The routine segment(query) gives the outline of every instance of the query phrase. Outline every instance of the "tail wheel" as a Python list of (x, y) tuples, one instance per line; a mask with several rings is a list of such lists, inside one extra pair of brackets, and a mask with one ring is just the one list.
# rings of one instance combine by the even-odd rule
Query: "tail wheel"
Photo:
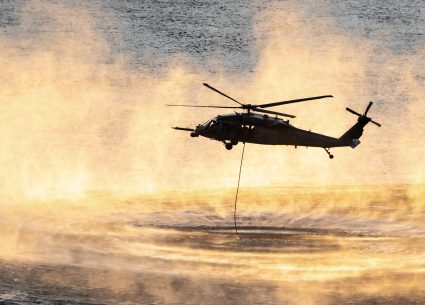
[(334, 157), (334, 155), (330, 153), (330, 148), (325, 148), (324, 146), (324, 149), (328, 155), (330, 159), (333, 159)]
[(227, 150), (231, 150), (233, 148), (233, 144), (231, 143), (227, 143), (226, 142), (225, 147)]

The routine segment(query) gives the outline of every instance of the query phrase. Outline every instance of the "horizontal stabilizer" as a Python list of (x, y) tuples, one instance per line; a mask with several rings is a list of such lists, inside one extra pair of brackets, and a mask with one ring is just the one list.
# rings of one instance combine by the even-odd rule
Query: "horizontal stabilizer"
[(361, 143), (359, 139), (353, 139), (351, 142), (350, 147), (354, 149), (356, 147)]

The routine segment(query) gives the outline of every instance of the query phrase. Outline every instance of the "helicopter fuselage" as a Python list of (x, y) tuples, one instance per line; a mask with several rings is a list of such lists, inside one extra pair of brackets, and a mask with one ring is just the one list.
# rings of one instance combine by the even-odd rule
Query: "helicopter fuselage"
[[(338, 147), (349, 146), (353, 148), (360, 144), (359, 138), (362, 136), (364, 126), (371, 122), (380, 127), (381, 125), (366, 115), (374, 102), (370, 102), (366, 108), (365, 112), (361, 114), (347, 107), (346, 110), (353, 114), (358, 116), (357, 122), (340, 137), (336, 138), (321, 134), (297, 128), (290, 124), (288, 120), (284, 120), (278, 117), (286, 117), (295, 118), (295, 116), (290, 114), (269, 110), (268, 108), (307, 101), (334, 97), (331, 95), (324, 95), (294, 99), (272, 103), (258, 104), (244, 104), (206, 83), (202, 84), (208, 88), (238, 104), (238, 106), (208, 105), (168, 104), (166, 106), (171, 106), (201, 108), (213, 108), (242, 109), (247, 112), (241, 113), (219, 115), (203, 124), (199, 124), (195, 129), (179, 127), (173, 127), (174, 129), (186, 131), (190, 131), (192, 137), (196, 137), (201, 136), (223, 142), (228, 150), (232, 149), (238, 142), (268, 145), (286, 145), (314, 147), (323, 147), (332, 160), (333, 156), (330, 152), (330, 147)], [(271, 118), (270, 114), (276, 116)]]
[(300, 146), (321, 147), (325, 148), (347, 146), (352, 146), (358, 144), (350, 139), (346, 139), (336, 138), (297, 128), (290, 124), (289, 121), (276, 117), (253, 113), (236, 113), (232, 114), (220, 115), (205, 123), (197, 126), (195, 130), (190, 134), (194, 137), (201, 136), (235, 145), (239, 142), (253, 143), (267, 145), (289, 145)]

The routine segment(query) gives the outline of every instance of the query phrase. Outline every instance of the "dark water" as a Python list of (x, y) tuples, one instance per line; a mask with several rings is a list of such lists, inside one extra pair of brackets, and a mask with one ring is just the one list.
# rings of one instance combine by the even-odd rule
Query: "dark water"
[[(113, 52), (131, 54), (133, 65), (147, 67), (155, 71), (168, 66), (176, 55), (185, 55), (190, 58), (191, 64), (198, 65), (213, 72), (218, 69), (208, 62), (210, 57), (219, 57), (226, 73), (249, 73), (255, 66), (258, 56), (258, 48), (262, 38), (253, 31), (256, 23), (262, 21), (255, 18), (259, 13), (270, 8), (281, 14), (283, 18), (290, 13), (300, 9), (306, 16), (305, 22), (312, 24), (321, 20), (333, 20), (333, 27), (329, 31), (346, 30), (347, 34), (357, 35), (374, 42), (381, 48), (388, 49), (397, 54), (409, 53), (413, 50), (423, 48), (425, 41), (425, 14), (422, 1), (418, 0), (412, 1), (340, 1), (324, 0), (312, 2), (304, 1), (244, 1), (240, 0), (218, 1), (89, 1), (68, 0), (70, 1), (51, 1), (57, 4), (63, 3), (67, 5), (86, 9), (96, 20), (96, 28), (107, 37)], [(21, 20), (22, 7), (26, 5), (37, 8), (37, 2), (21, 0), (16, 1), (6, 0), (1, 2), (0, 29), (12, 36), (20, 31), (19, 27)], [(30, 34), (36, 36), (38, 32), (53, 30), (44, 28), (49, 17), (36, 9), (31, 21)], [(327, 32), (322, 36), (328, 38)], [(32, 42), (37, 45), (37, 39)]]

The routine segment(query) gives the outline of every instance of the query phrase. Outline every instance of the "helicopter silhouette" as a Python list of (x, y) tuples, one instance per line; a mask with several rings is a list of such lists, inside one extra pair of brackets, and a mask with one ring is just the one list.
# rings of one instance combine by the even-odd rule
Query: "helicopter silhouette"
[(284, 117), (295, 118), (294, 115), (264, 109), (272, 107), (294, 103), (333, 97), (332, 95), (326, 95), (296, 99), (264, 104), (244, 104), (231, 97), (206, 83), (202, 84), (208, 88), (240, 105), (238, 106), (220, 106), (198, 105), (168, 104), (165, 106), (191, 107), (237, 109), (241, 109), (245, 111), (241, 113), (225, 114), (217, 116), (203, 124), (199, 124), (195, 128), (171, 127), (177, 130), (190, 131), (191, 138), (201, 136), (223, 142), (226, 149), (230, 150), (240, 142), (244, 143), (251, 143), (267, 145), (287, 145), (296, 146), (316, 147), (323, 148), (331, 159), (334, 157), (329, 150), (334, 147), (349, 147), (354, 148), (360, 144), (360, 138), (363, 133), (363, 128), (370, 122), (380, 127), (382, 126), (366, 115), (374, 102), (370, 102), (366, 108), (365, 112), (361, 114), (347, 107), (346, 110), (358, 116), (357, 122), (340, 137), (337, 138), (297, 128), (289, 123), (289, 120), (283, 120), (280, 116)]

